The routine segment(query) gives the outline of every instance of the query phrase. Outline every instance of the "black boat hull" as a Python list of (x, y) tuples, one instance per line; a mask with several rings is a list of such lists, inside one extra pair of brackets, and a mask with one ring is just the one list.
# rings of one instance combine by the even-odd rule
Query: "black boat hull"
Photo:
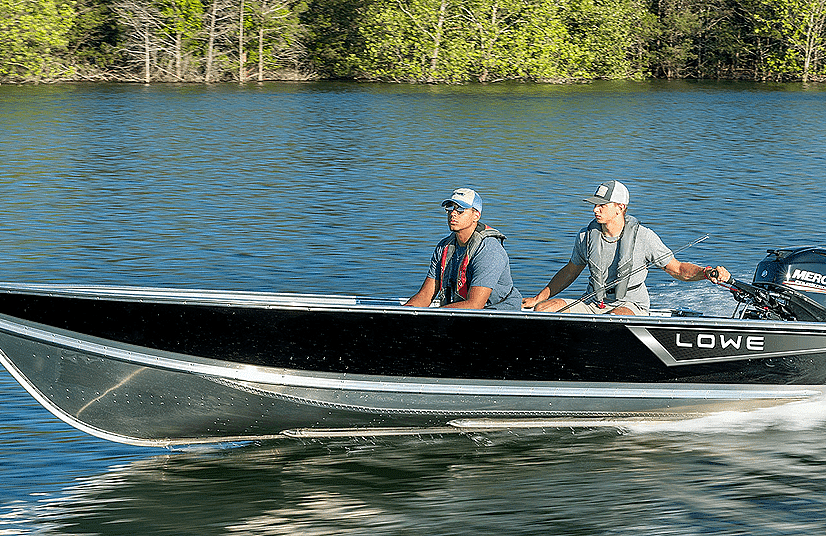
[(826, 378), (826, 328), (824, 324), (692, 317), (619, 317), (405, 308), (392, 301), (337, 297), (100, 287), (91, 288), (7, 285), (0, 292), (0, 360), (42, 405), (70, 424), (98, 436), (129, 443), (157, 445), (278, 437), (286, 435), (374, 434), (400, 432), (461, 431), (477, 426), (497, 428), (578, 419), (664, 419), (692, 417), (726, 409), (745, 410), (823, 395)]

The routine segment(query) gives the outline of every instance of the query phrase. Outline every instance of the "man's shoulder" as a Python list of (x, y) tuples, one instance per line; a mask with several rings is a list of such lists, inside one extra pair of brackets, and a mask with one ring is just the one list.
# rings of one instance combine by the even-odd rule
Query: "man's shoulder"
[(449, 244), (454, 241), (454, 233), (451, 233), (443, 238), (437, 243), (436, 247), (439, 248), (447, 246)]
[(495, 236), (489, 236), (482, 239), (478, 248), (477, 252), (493, 252), (506, 254), (503, 243), (501, 239)]
[(508, 255), (500, 240), (494, 237), (489, 237), (482, 240), (471, 260), (472, 263), (481, 263), (479, 264), (495, 263), (508, 262)]
[(644, 225), (639, 224), (637, 233), (638, 239), (641, 238), (647, 240), (655, 240), (659, 241), (660, 239), (657, 233), (650, 228)]
[(639, 247), (637, 249), (647, 255), (654, 255), (661, 256), (668, 253), (669, 249), (655, 232), (649, 228), (641, 225), (637, 234), (636, 242)]
[(589, 224), (583, 227), (579, 230), (577, 234), (578, 238), (583, 239), (589, 232), (592, 228), (592, 224), (590, 222)]

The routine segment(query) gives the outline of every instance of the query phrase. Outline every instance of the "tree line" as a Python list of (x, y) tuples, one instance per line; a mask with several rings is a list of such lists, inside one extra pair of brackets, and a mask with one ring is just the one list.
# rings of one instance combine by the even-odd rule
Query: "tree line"
[(509, 80), (545, 82), (600, 79), (695, 78), (825, 81), (824, 42), (826, 38), (826, 0), (0, 0), (0, 82), (100, 81), (199, 82), (305, 79), (341, 79), (425, 83), (491, 82)]

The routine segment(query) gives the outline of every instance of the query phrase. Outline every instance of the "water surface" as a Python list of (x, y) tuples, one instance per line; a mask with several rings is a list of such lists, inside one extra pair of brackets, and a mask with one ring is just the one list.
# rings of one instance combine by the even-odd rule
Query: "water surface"
[[(447, 231), (439, 203), (457, 186), (473, 186), (484, 198), (483, 220), (505, 232), (515, 282), (525, 296), (537, 292), (568, 259), (575, 232), (592, 217), (583, 200), (603, 179), (621, 179), (631, 189), (631, 211), (675, 250), (709, 232), (710, 238), (678, 256), (700, 264), (725, 264), (736, 277), (749, 279), (767, 247), (825, 243), (818, 227), (826, 201), (823, 189), (826, 119), (826, 93), (819, 87), (702, 82), (602, 83), (563, 86), (507, 85), (445, 87), (349, 84), (0, 86), (0, 198), (6, 216), (0, 220), (4, 249), (0, 279), (8, 281), (165, 286), (408, 297), (421, 285), (433, 246)], [(0, 534), (503, 534), (812, 535), (826, 529), (826, 402), (817, 402), (750, 414), (725, 415), (664, 427), (338, 441), (289, 441), (166, 451), (118, 445), (81, 434), (49, 415), (3, 370), (0, 383)], [(705, 283), (682, 284), (658, 272), (649, 277), (653, 303), (729, 315), (735, 304), (725, 291)], [(575, 296), (585, 285), (584, 277), (570, 292)]]

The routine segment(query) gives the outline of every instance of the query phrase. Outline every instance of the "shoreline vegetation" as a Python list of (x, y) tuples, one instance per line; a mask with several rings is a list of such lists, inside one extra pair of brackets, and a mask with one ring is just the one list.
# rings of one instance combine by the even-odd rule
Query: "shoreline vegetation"
[(300, 80), (345, 80), (439, 84), (512, 81), (559, 83), (605, 79), (720, 79), (766, 81), (826, 82), (826, 0), (0, 0), (0, 83), (109, 82), (201, 82)]

